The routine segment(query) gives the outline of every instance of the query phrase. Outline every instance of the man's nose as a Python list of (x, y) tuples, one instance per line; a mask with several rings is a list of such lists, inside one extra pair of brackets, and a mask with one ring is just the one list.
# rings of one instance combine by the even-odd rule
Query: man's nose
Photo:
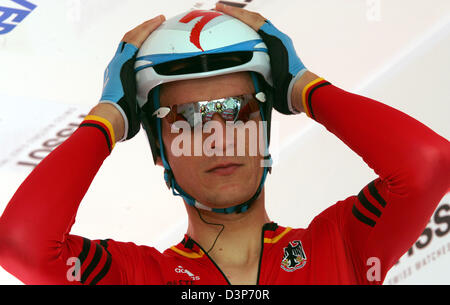
[(213, 120), (218, 122), (224, 125), (225, 127), (226, 125), (226, 120), (218, 113), (214, 113), (211, 119), (212, 122)]
[[(222, 150), (225, 156), (227, 149), (234, 151), (234, 132), (227, 132), (227, 122), (232, 124), (233, 122), (225, 120), (219, 113), (214, 113), (210, 121), (215, 122), (211, 125), (212, 129), (204, 131), (204, 133), (209, 134), (214, 133), (214, 139), (211, 143), (210, 148), (217, 150)], [(233, 126), (231, 125), (229, 128)]]

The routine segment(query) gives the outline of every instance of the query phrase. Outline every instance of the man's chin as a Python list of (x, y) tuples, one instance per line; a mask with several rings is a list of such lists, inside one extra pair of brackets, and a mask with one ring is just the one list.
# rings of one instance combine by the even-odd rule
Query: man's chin
[(214, 199), (209, 200), (205, 200), (205, 202), (200, 202), (204, 205), (210, 208), (220, 209), (229, 208), (246, 202), (251, 199), (254, 195), (256, 191), (255, 189), (255, 192), (251, 193), (252, 194), (247, 193), (239, 195), (240, 194), (229, 192), (226, 193), (221, 197), (216, 196)]

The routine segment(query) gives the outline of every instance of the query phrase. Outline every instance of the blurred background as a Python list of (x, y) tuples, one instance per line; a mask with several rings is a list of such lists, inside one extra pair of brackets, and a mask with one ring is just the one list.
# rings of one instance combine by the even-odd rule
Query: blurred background
[[(88, 112), (99, 100), (103, 82), (103, 73), (124, 34), (142, 22), (163, 13), (167, 18), (192, 8), (212, 9), (217, 1), (163, 0), (28, 0), (0, 0), (0, 214), (21, 183), (37, 164), (72, 133)], [(298, 54), (309, 69), (342, 89), (369, 97), (407, 113), (447, 139), (450, 134), (450, 1), (446, 0), (294, 0), (240, 0), (223, 2), (259, 12), (292, 38)], [(187, 227), (187, 218), (183, 202), (169, 192), (164, 182), (162, 169), (154, 166), (145, 134), (142, 130), (133, 140), (116, 146), (113, 153), (104, 163), (80, 206), (72, 233), (92, 239), (108, 238), (154, 246), (161, 251), (180, 241)], [(296, 116), (283, 116), (274, 112), (271, 149), (275, 164), (266, 182), (266, 204), (270, 218), (282, 226), (307, 227), (313, 217), (335, 202), (356, 194), (369, 182), (377, 177), (362, 159), (335, 136), (303, 114)], [(425, 232), (386, 277), (385, 284), (450, 284), (450, 192), (442, 199)], [(18, 284), (22, 283), (0, 267), (0, 284)]]

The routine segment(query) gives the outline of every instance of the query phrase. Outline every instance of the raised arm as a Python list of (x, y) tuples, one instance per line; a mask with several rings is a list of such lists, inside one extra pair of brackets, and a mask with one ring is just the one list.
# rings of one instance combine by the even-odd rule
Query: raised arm
[(379, 259), (381, 272), (380, 283), (384, 278), (387, 272), (418, 238), (424, 229), (438, 204), (450, 187), (450, 143), (445, 139), (418, 121), (404, 113), (372, 99), (345, 91), (334, 86), (327, 81), (307, 71), (303, 80), (304, 86), (299, 83), (301, 101), (307, 115), (321, 124), (338, 137), (365, 161), (379, 177), (366, 185), (356, 196), (352, 196), (325, 211), (319, 217), (326, 217), (337, 225), (347, 246), (348, 254), (352, 256), (361, 283), (368, 283), (367, 274), (369, 259)]
[[(0, 219), (0, 266), (27, 284), (121, 284), (127, 282), (124, 268), (127, 264), (122, 256), (127, 256), (127, 250), (113, 251), (108, 246), (108, 241), (92, 240), (69, 234), (79, 205), (105, 158), (111, 153), (116, 141), (132, 138), (139, 131), (139, 120), (137, 120), (135, 94), (133, 90), (134, 74), (134, 60), (138, 48), (151, 32), (163, 22), (163, 17), (159, 16), (140, 25), (126, 34), (105, 73), (105, 80), (101, 103), (92, 110), (72, 136), (59, 146), (40, 163), (19, 187), (7, 206)], [(123, 247), (114, 242), (114, 247)]]
[(97, 246), (100, 253), (101, 266), (107, 271), (111, 270), (108, 254), (101, 246), (77, 236), (69, 235), (79, 205), (93, 179), (105, 158), (109, 155), (114, 142), (110, 135), (110, 130), (100, 118), (91, 116), (84, 120), (74, 134), (58, 147), (38, 165), (21, 185), (8, 204), (0, 220), (0, 265), (26, 284), (61, 284), (80, 283), (76, 281), (71, 281), (72, 277), (67, 278), (67, 271), (74, 262), (70, 263), (69, 258), (79, 258), (84, 244), (95, 250)]

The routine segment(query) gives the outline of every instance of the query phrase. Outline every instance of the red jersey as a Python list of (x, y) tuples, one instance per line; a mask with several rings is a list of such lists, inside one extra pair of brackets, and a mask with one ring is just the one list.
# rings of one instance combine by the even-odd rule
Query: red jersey
[[(365, 161), (380, 176), (369, 183), (357, 194), (336, 203), (314, 218), (306, 229), (292, 229), (269, 223), (262, 228), (260, 257), (257, 284), (380, 284), (388, 271), (419, 237), (440, 200), (450, 188), (450, 147), (449, 142), (415, 119), (391, 107), (371, 99), (344, 91), (320, 78), (309, 84), (303, 92), (307, 115), (321, 124), (338, 137)], [(178, 244), (161, 253), (156, 248), (109, 240), (90, 240), (70, 233), (78, 207), (99, 168), (112, 149), (111, 134), (101, 122), (85, 120), (73, 134), (36, 167), (19, 188), (9, 203), (0, 219), (0, 265), (26, 284), (229, 284), (226, 276), (196, 241), (187, 236)], [(74, 257), (81, 269), (79, 273), (74, 273), (67, 262)], [(372, 267), (379, 268), (379, 275)]]

